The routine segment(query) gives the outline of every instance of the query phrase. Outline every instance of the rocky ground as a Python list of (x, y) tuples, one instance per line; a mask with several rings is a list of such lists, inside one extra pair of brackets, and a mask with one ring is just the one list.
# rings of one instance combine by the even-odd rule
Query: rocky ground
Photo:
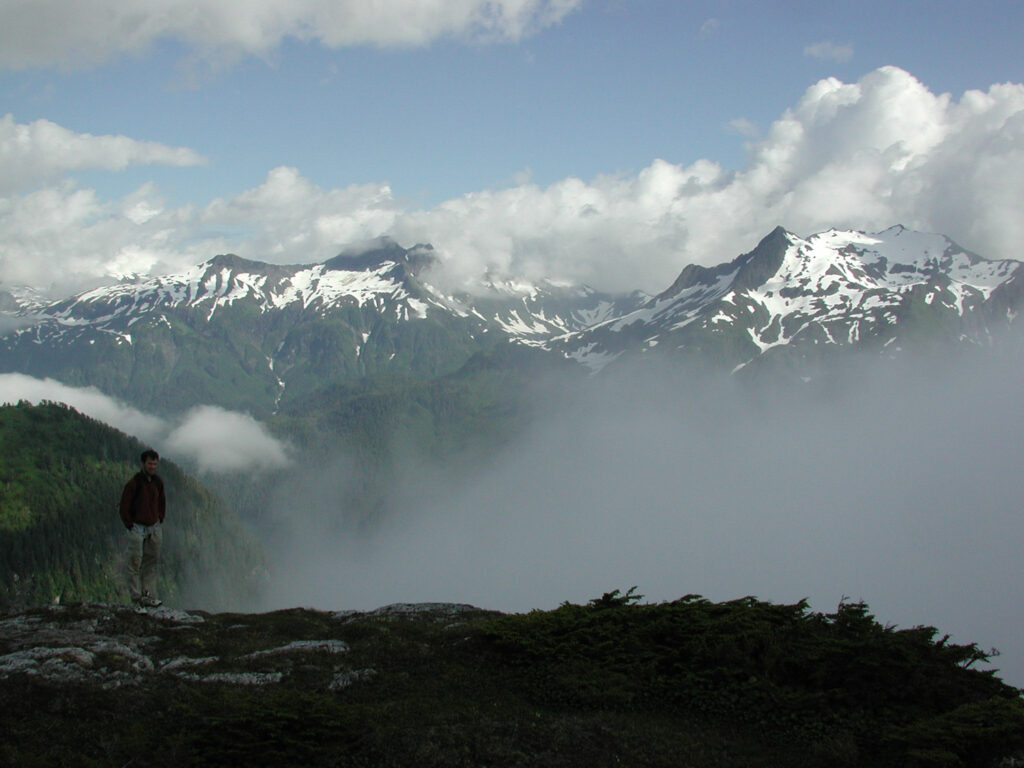
[(554, 611), (507, 615), (459, 604), (397, 604), (366, 612), (293, 609), (260, 614), (216, 613), (161, 607), (139, 612), (131, 606), (100, 603), (53, 605), (0, 612), (0, 768), (231, 766), (426, 766), (582, 768), (623, 765), (704, 768), (813, 768), (909, 766), (1005, 768), (1024, 758), (1024, 704), (1018, 691), (968, 667), (983, 655), (973, 646), (952, 646), (928, 628), (899, 631), (878, 625), (862, 604), (843, 605), (835, 615), (812, 614), (805, 605), (777, 606), (750, 599), (717, 604), (692, 596), (659, 605), (635, 605), (632, 597), (611, 593), (582, 607), (566, 603)]
[(212, 682), (259, 686), (281, 683), (299, 666), (308, 673), (312, 656), (321, 662), (316, 668), (331, 679), (321, 681), (329, 691), (340, 690), (355, 683), (372, 679), (378, 672), (372, 668), (355, 668), (347, 663), (351, 649), (349, 643), (332, 636), (331, 629), (362, 621), (429, 613), (433, 620), (456, 622), (461, 615), (484, 612), (471, 606), (454, 604), (394, 604), (366, 613), (351, 611), (317, 614), (322, 624), (315, 637), (283, 641), (254, 630), (254, 618), (238, 614), (233, 624), (198, 611), (191, 612), (162, 606), (141, 611), (126, 605), (96, 603), (70, 606), (55, 605), (11, 615), (0, 621), (0, 681), (21, 674), (55, 683), (90, 683), (108, 689), (147, 684), (162, 675), (195, 682)]

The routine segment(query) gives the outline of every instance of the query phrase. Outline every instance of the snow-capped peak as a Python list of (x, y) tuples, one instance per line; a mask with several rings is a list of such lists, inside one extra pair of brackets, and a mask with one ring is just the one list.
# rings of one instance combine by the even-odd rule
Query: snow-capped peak
[[(833, 229), (804, 238), (778, 227), (753, 250), (717, 267), (687, 266), (670, 288), (632, 312), (553, 343), (555, 348), (597, 369), (643, 340), (640, 350), (707, 350), (721, 336), (727, 354), (741, 365), (771, 349), (799, 345), (842, 345), (873, 339), (884, 346), (893, 342), (904, 329), (934, 334), (928, 326), (959, 328), (966, 317), (1022, 272), (1022, 263), (1013, 260), (989, 261), (967, 251), (943, 235), (915, 232), (899, 225), (877, 233)], [(927, 314), (945, 313), (955, 319), (931, 323), (924, 318)], [(1012, 321), (1016, 310), (1009, 306), (1001, 311), (1002, 322)], [(1020, 298), (1015, 292), (1002, 303), (1013, 303)]]

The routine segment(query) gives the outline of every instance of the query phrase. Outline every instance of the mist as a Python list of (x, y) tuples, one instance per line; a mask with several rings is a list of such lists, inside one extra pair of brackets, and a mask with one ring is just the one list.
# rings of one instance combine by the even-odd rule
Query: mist
[(1024, 686), (1024, 613), (1018, 597), (1024, 569), (1018, 548), (1024, 539), (1019, 474), (1024, 454), (1021, 354), (983, 355), (881, 367), (863, 358), (821, 381), (783, 387), (715, 383), (698, 386), (665, 370), (633, 371), (573, 390), (553, 405), (539, 397), (536, 415), (517, 441), (470, 472), (410, 455), (389, 490), (391, 514), (370, 528), (337, 524), (347, 513), (330, 502), (336, 488), (359, 482), (343, 456), (327, 457), (310, 471), (309, 498), (281, 505), (270, 607), (303, 605), (327, 609), (369, 609), (393, 602), (463, 602), (504, 611), (550, 609), (565, 601), (584, 602), (612, 590), (633, 587), (652, 603), (696, 593), (718, 602), (750, 595), (781, 604), (808, 598), (813, 611), (831, 612), (841, 600), (865, 600), (880, 622), (905, 627), (931, 625), (954, 641), (1002, 651), (992, 664), (1007, 683)]

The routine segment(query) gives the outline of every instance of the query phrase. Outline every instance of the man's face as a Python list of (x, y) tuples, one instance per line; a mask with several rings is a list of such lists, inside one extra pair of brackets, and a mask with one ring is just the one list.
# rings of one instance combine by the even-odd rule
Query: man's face
[(158, 460), (150, 458), (143, 462), (143, 468), (144, 472), (148, 475), (155, 475), (158, 465)]

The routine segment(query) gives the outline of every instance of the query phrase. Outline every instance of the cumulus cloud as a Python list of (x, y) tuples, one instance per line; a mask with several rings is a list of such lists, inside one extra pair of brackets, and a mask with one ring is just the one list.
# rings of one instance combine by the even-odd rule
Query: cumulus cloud
[(65, 172), (85, 169), (122, 170), (132, 165), (156, 164), (178, 166), (193, 166), (205, 163), (205, 159), (198, 153), (185, 147), (173, 147), (155, 142), (135, 140), (124, 136), (103, 135), (99, 136), (75, 132), (42, 118), (29, 124), (18, 124), (10, 113), (0, 119), (0, 167), (4, 168), (0, 181), (0, 195), (10, 194), (61, 177)]
[(526, 181), (507, 188), (473, 192), (426, 209), (408, 209), (387, 184), (356, 185), (340, 189), (320, 189), (294, 168), (273, 168), (259, 187), (197, 207), (168, 208), (150, 185), (119, 201), (105, 201), (67, 181), (0, 200), (0, 280), (53, 289), (56, 278), (65, 282), (184, 267), (228, 250), (250, 258), (281, 263), (313, 262), (331, 257), (348, 243), (387, 234), (406, 245), (430, 241), (444, 262), (444, 280), (469, 284), (485, 271), (522, 277), (578, 280), (606, 290), (663, 290), (687, 263), (715, 264), (744, 252), (778, 224), (805, 235), (834, 226), (875, 231), (900, 223), (912, 228), (944, 233), (988, 258), (1019, 258), (1024, 226), (1019, 210), (1024, 194), (1024, 85), (1008, 83), (954, 97), (933, 93), (907, 71), (885, 66), (850, 84), (831, 77), (814, 84), (749, 147), (745, 167), (731, 171), (706, 158), (685, 166), (659, 158), (636, 174), (564, 179), (545, 187)]
[(214, 472), (279, 468), (289, 465), (289, 459), (283, 445), (270, 434), (266, 427), (249, 415), (230, 411), (214, 406), (193, 407), (184, 417), (180, 425), (168, 435), (166, 444), (169, 451), (193, 456), (201, 468)]
[(742, 117), (733, 119), (727, 123), (726, 128), (729, 132), (750, 138), (755, 138), (759, 136), (759, 131), (756, 125), (748, 119)]
[(936, 95), (903, 69), (884, 67), (849, 85), (831, 77), (815, 84), (769, 128), (764, 138), (750, 145), (747, 166), (734, 172), (706, 159), (685, 167), (658, 159), (634, 177), (601, 177), (588, 183), (570, 178), (544, 189), (529, 186), (467, 196), (425, 212), (400, 217), (394, 230), (423, 228), (436, 243), (465, 259), (493, 262), (512, 268), (527, 266), (548, 275), (583, 278), (602, 287), (662, 289), (685, 263), (716, 263), (746, 250), (778, 223), (804, 234), (834, 226), (873, 230), (901, 223), (913, 228), (944, 233), (991, 258), (1019, 257), (1024, 225), (1018, 213), (1024, 194), (1024, 85), (993, 85), (987, 92), (969, 91), (956, 103), (949, 94)]
[(304, 179), (296, 168), (280, 167), (271, 170), (261, 185), (232, 198), (218, 198), (197, 213), (197, 223), (214, 230), (246, 230), (250, 231), (249, 250), (263, 259), (280, 263), (308, 261), (336, 255), (340, 244), (372, 238), (391, 228), (400, 210), (388, 184), (353, 185), (342, 189), (325, 190)]
[(0, 66), (11, 68), (89, 65), (115, 56), (142, 53), (161, 39), (178, 39), (204, 58), (230, 59), (245, 55), (266, 55), (287, 38), (314, 42), (333, 48), (355, 45), (422, 46), (444, 37), (486, 42), (514, 40), (557, 23), (581, 4), (582, 0), (381, 0), (373, 3), (360, 0), (208, 0), (96, 0), (87, 4), (71, 0), (17, 0), (0, 5)]
[(0, 199), (0, 286), (29, 285), (56, 297), (125, 276), (166, 273), (200, 263), (218, 253), (235, 252), (251, 258), (279, 263), (311, 262), (336, 256), (340, 244), (376, 237), (391, 227), (399, 209), (387, 184), (355, 185), (343, 189), (323, 190), (302, 177), (295, 168), (273, 168), (261, 185), (232, 197), (214, 199), (204, 206), (168, 207), (155, 185), (146, 184), (119, 200), (102, 200), (93, 190), (80, 188), (70, 178), (49, 186)]
[(779, 224), (804, 235), (834, 226), (878, 231), (899, 222), (913, 228), (942, 232), (990, 258), (1016, 258), (1024, 231), (1018, 208), (1024, 196), (1024, 85), (993, 85), (987, 92), (969, 91), (957, 102), (948, 94), (936, 95), (906, 71), (886, 66), (849, 85), (831, 77), (815, 84), (769, 128), (764, 138), (749, 145), (747, 166), (734, 172), (705, 159), (685, 167), (658, 159), (635, 176), (601, 176), (589, 182), (569, 178), (543, 189), (528, 185), (464, 196), (429, 210), (398, 216), (392, 232), (405, 239), (429, 239), (469, 274), (483, 266), (527, 274), (585, 280), (601, 288), (662, 290), (686, 263), (715, 264), (750, 249), (758, 239)]
[(197, 406), (179, 419), (168, 420), (142, 412), (91, 387), (73, 387), (49, 378), (41, 379), (21, 374), (0, 374), (0, 404), (15, 404), (23, 400), (33, 403), (44, 401), (64, 403), (84, 414), (107, 424), (152, 445), (172, 460), (192, 463), (201, 471), (219, 472), (246, 469), (267, 469), (287, 466), (290, 462), (285, 446), (272, 436), (265, 427), (251, 416), (211, 406)]
[(851, 45), (842, 45), (836, 44), (831, 41), (826, 40), (809, 45), (804, 48), (804, 55), (807, 57), (839, 62), (841, 63), (849, 61), (853, 56), (853, 49)]

